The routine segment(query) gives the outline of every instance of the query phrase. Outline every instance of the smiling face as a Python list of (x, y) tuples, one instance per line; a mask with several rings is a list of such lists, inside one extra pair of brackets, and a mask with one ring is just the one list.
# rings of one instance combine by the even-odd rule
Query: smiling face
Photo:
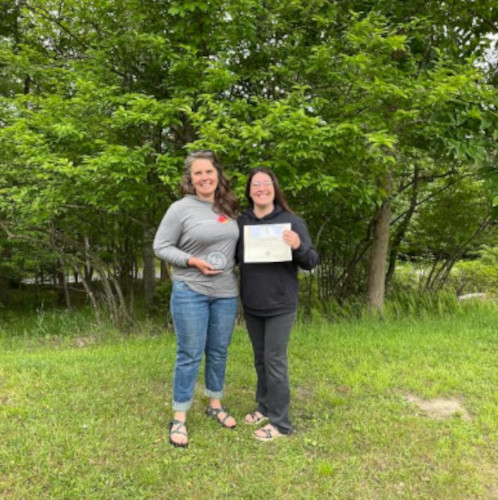
[(267, 173), (259, 172), (252, 177), (250, 185), (250, 196), (253, 201), (255, 209), (262, 211), (269, 211), (273, 210), (274, 206), (275, 191), (271, 177)]
[(200, 158), (193, 161), (190, 171), (192, 184), (194, 188), (197, 197), (205, 201), (214, 202), (215, 191), (218, 185), (218, 173), (214, 165), (210, 160)]

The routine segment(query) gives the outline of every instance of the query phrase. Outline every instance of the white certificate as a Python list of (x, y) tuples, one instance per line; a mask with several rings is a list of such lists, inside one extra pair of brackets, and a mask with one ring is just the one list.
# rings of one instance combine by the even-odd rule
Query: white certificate
[(284, 242), (282, 234), (284, 230), (291, 230), (291, 223), (284, 223), (280, 224), (244, 225), (244, 263), (262, 263), (292, 261), (292, 251), (290, 245)]

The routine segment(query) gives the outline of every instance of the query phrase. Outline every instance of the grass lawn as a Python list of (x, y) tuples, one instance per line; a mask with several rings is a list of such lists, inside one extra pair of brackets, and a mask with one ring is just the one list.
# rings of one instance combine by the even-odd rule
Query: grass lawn
[(140, 332), (124, 335), (101, 331), (87, 323), (35, 318), (20, 320), (0, 320), (0, 497), (8, 499), (322, 499), (498, 499), (498, 308), (467, 304), (454, 314), (403, 319), (343, 321), (332, 324), (318, 322), (295, 327), (291, 343), (292, 418), (297, 431), (291, 437), (264, 444), (251, 437), (253, 428), (242, 424), (243, 415), (254, 408), (255, 377), (250, 347), (243, 326), (236, 329), (230, 351), (225, 402), (240, 422), (236, 430), (225, 430), (204, 415), (206, 404), (200, 375), (195, 403), (189, 414), (190, 447), (179, 450), (168, 444), (167, 426), (171, 416), (171, 382), (174, 357), (174, 336), (151, 325), (143, 325)]

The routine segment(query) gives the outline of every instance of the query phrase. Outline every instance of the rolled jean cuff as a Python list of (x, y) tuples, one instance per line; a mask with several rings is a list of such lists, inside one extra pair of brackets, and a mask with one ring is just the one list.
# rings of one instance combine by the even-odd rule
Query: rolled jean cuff
[(212, 391), (206, 388), (204, 393), (205, 395), (206, 396), (212, 399), (221, 399), (223, 396), (223, 391)]
[(185, 411), (189, 410), (192, 405), (193, 401), (192, 399), (186, 402), (179, 402), (173, 401), (173, 411)]

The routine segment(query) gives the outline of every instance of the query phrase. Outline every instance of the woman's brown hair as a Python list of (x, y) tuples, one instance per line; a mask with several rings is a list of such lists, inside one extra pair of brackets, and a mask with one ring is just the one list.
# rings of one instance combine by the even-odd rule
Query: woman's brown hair
[(209, 150), (201, 150), (189, 153), (185, 159), (183, 177), (181, 183), (181, 188), (182, 194), (196, 194), (192, 181), (191, 174), (191, 167), (195, 160), (200, 159), (205, 159), (210, 161), (217, 171), (218, 177), (218, 186), (216, 187), (213, 206), (213, 210), (217, 213), (226, 215), (233, 219), (237, 218), (239, 211), (239, 205), (237, 200), (230, 187), (230, 182), (224, 174), (221, 164), (213, 151)]
[(255, 167), (250, 170), (249, 176), (246, 187), (245, 194), (247, 200), (252, 207), (254, 206), (254, 202), (250, 196), (250, 192), (252, 179), (257, 173), (263, 173), (269, 176), (272, 181), (274, 189), (275, 194), (274, 203), (280, 206), (284, 211), (288, 212), (293, 213), (289, 206), (284, 194), (280, 188), (277, 176), (275, 174), (272, 170), (266, 167)]

